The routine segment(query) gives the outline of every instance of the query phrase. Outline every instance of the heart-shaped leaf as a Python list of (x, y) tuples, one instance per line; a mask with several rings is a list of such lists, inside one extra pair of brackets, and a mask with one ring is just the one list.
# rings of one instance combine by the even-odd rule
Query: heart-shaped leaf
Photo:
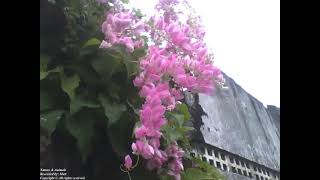
[(67, 119), (66, 126), (71, 135), (75, 137), (77, 141), (78, 147), (82, 156), (83, 163), (85, 161), (90, 151), (91, 145), (91, 138), (93, 137), (94, 133), (94, 119), (91, 114), (84, 111), (77, 115), (77, 116)]
[(70, 106), (70, 114), (74, 114), (81, 110), (81, 109), (85, 107), (88, 108), (99, 108), (100, 106), (101, 105), (97, 102), (93, 100), (85, 98), (79, 95), (77, 96), (72, 100), (71, 99)]
[(64, 73), (61, 73), (61, 87), (68, 95), (71, 100), (73, 100), (75, 96), (75, 91), (78, 86), (79, 86), (80, 80), (79, 76), (75, 74), (71, 76), (67, 77)]
[(98, 98), (100, 101), (104, 109), (105, 115), (106, 117), (107, 115), (109, 122), (108, 120), (108, 124), (109, 128), (110, 126), (118, 121), (123, 113), (126, 111), (126, 106), (123, 104), (118, 103), (114, 102), (113, 102), (106, 96), (102, 94), (100, 94)]
[(63, 110), (55, 110), (53, 111), (52, 111), (40, 114), (40, 125), (48, 131), (50, 135), (56, 128), (56, 126), (58, 122), (61, 118), (64, 112)]
[(45, 111), (51, 109), (53, 106), (53, 100), (48, 93), (42, 90), (40, 90), (40, 111)]

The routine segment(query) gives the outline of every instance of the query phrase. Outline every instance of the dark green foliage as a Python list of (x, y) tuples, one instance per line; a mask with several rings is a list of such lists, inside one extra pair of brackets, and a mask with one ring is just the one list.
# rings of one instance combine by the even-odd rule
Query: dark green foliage
[[(134, 76), (138, 71), (138, 59), (146, 54), (146, 48), (136, 49), (133, 53), (129, 53), (121, 46), (106, 50), (98, 49), (104, 35), (99, 30), (109, 6), (98, 6), (96, 0), (58, 0), (52, 1), (40, 0), (40, 131), (41, 167), (54, 168), (67, 168), (69, 176), (85, 176), (87, 180), (117, 180), (128, 179), (128, 175), (122, 172), (119, 167), (125, 155), (131, 152), (131, 144), (134, 140), (132, 135), (135, 124), (139, 121), (139, 113), (143, 100), (138, 95), (138, 89), (131, 84)], [(163, 129), (165, 133), (164, 141), (168, 144), (176, 140), (185, 148), (190, 148), (187, 132), (193, 129), (185, 124), (190, 118), (187, 106), (183, 103), (174, 111), (166, 114), (169, 122)], [(154, 172), (146, 171), (144, 160), (140, 159), (138, 166), (130, 173), (134, 180), (148, 180), (159, 179), (159, 175)], [(187, 169), (183, 177), (192, 176), (194, 169)], [(213, 175), (206, 169), (207, 176)], [(142, 15), (140, 11), (136, 10), (138, 14)]]

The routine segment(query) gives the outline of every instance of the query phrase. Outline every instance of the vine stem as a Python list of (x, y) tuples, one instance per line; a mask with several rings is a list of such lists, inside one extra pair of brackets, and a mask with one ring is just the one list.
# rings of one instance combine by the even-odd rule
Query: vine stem
[(127, 173), (129, 178), (129, 180), (132, 180), (130, 174), (129, 170)]
[(141, 156), (137, 155), (137, 160), (135, 164), (132, 168), (133, 169), (137, 166), (139, 162), (139, 157)]
[(138, 164), (140, 157), (139, 159), (139, 154), (137, 157), (137, 160), (134, 166), (133, 166), (129, 169), (125, 168), (127, 169), (123, 168), (123, 166), (124, 165), (120, 164), (120, 170), (128, 174), (129, 180), (132, 180), (130, 173), (131, 170), (135, 168)]

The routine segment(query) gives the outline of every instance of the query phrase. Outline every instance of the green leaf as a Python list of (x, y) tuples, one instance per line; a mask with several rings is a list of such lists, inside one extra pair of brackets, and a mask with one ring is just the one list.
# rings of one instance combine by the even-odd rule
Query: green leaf
[(53, 106), (53, 100), (49, 95), (48, 93), (42, 90), (40, 90), (40, 111), (45, 111), (51, 109)]
[(52, 111), (40, 114), (40, 125), (48, 131), (50, 135), (56, 128), (56, 126), (58, 122), (61, 118), (64, 112), (63, 110), (55, 110), (53, 111)]
[(49, 73), (45, 71), (47, 71), (47, 66), (50, 60), (50, 57), (46, 55), (42, 54), (40, 54), (40, 80), (44, 79), (45, 78), (46, 78)]
[(140, 9), (136, 9), (134, 8), (133, 10), (136, 16), (140, 18), (144, 16), (143, 14), (142, 14)]
[(166, 175), (162, 175), (161, 177), (160, 175), (160, 180), (174, 180), (176, 179), (172, 176)]
[(57, 66), (57, 67), (48, 71), (50, 73), (59, 73), (64, 69), (60, 66)]
[(70, 2), (72, 9), (76, 10), (74, 11), (79, 11), (81, 6), (80, 0), (71, 0)]
[(123, 3), (128, 4), (129, 2), (129, 0), (121, 0)]
[(99, 94), (98, 100), (99, 99), (101, 103), (104, 108), (105, 116), (109, 117), (108, 118), (108, 125), (109, 127), (118, 121), (123, 113), (126, 111), (126, 107), (124, 104), (120, 104), (115, 102), (113, 102), (107, 97), (105, 95)]
[(133, 61), (135, 60), (129, 56), (125, 56), (127, 57), (124, 57), (124, 61), (123, 61), (126, 67), (127, 71), (128, 78), (129, 77), (135, 75), (138, 71), (138, 63), (137, 61)]
[(69, 77), (66, 77), (64, 73), (61, 73), (61, 86), (64, 92), (65, 91), (67, 93), (71, 100), (73, 100), (75, 96), (75, 91), (76, 89), (79, 85), (80, 80), (79, 76), (75, 74)]
[(179, 141), (182, 143), (183, 147), (188, 148), (189, 146), (189, 142), (186, 135), (191, 130), (193, 130), (193, 128), (185, 125), (185, 116), (176, 111), (171, 111), (173, 112), (167, 112), (166, 115), (167, 120), (168, 118), (168, 122), (164, 127), (163, 125), (162, 131), (167, 144), (171, 144), (170, 143), (175, 141)]
[(91, 138), (93, 137), (94, 133), (94, 119), (91, 114), (85, 111), (78, 115), (78, 116), (67, 119), (66, 123), (68, 131), (70, 132), (72, 136), (76, 138), (78, 147), (82, 156), (83, 163), (86, 159), (90, 151), (91, 145)]
[(105, 82), (107, 82), (112, 76), (115, 72), (117, 72), (121, 64), (120, 61), (120, 59), (118, 59), (106, 56), (101, 56), (93, 60), (91, 64), (94, 69), (100, 76), (103, 80)]
[(133, 140), (131, 139), (133, 120), (132, 122), (129, 115), (128, 117), (128, 113), (124, 113), (120, 118), (107, 129), (109, 139), (111, 143), (112, 147), (112, 148), (119, 156), (120, 157), (124, 157), (128, 152), (128, 147), (130, 146), (130, 142)]
[(46, 78), (49, 74), (53, 73), (57, 73), (61, 72), (62, 68), (62, 67), (59, 66), (51, 70), (47, 71), (40, 71), (40, 80), (42, 80)]
[(121, 87), (117, 84), (113, 82), (110, 82), (108, 85), (108, 93), (111, 97), (119, 100), (119, 98), (120, 100), (119, 93), (121, 89)]
[(184, 103), (180, 104), (177, 106), (178, 111), (182, 113), (184, 116), (184, 120), (186, 121), (190, 120), (191, 116), (188, 109), (187, 105)]
[[(209, 180), (210, 178), (214, 180), (225, 180), (225, 176), (221, 173), (213, 166), (209, 164), (206, 162), (204, 162), (198, 158), (193, 158), (191, 159), (198, 168), (191, 168), (194, 169), (190, 171), (188, 175), (193, 174), (196, 172), (194, 171), (199, 171), (206, 174), (208, 176)], [(203, 179), (205, 179), (204, 177)]]
[(90, 65), (77, 63), (73, 66), (72, 67), (72, 68), (79, 76), (84, 83), (89, 86), (99, 86), (101, 83), (100, 79), (99, 81), (99, 76), (95, 71)]
[(206, 173), (197, 168), (189, 168), (183, 173), (182, 174), (182, 179), (185, 180), (219, 180), (214, 177), (212, 177)]
[(178, 126), (178, 127), (182, 127), (184, 123), (184, 115), (176, 113), (177, 112), (169, 112), (165, 115), (167, 115), (167, 119), (172, 123)]
[(40, 54), (40, 71), (46, 71), (47, 70), (47, 66), (50, 60), (50, 57), (44, 54)]
[(85, 48), (91, 46), (100, 46), (101, 42), (101, 41), (95, 38), (92, 38), (90, 39), (84, 44), (82, 48)]
[(162, 126), (161, 130), (162, 130), (164, 138), (165, 139), (167, 144), (171, 144), (172, 142), (177, 141), (183, 138), (183, 134), (181, 132), (177, 131), (175, 127), (173, 127), (169, 124), (165, 124), (167, 125)]
[(180, 114), (174, 114), (174, 118), (176, 122), (177, 122), (179, 127), (182, 127), (184, 123), (184, 116)]
[(194, 130), (194, 128), (192, 127), (182, 126), (184, 127), (178, 127), (177, 130), (178, 131), (181, 133), (186, 133), (192, 130)]
[(40, 80), (42, 80), (46, 78), (49, 74), (48, 72), (41, 72), (40, 70)]
[(93, 100), (87, 99), (79, 95), (77, 96), (72, 100), (71, 99), (70, 106), (70, 114), (74, 114), (81, 110), (81, 109), (85, 107), (88, 108), (99, 108), (100, 106), (101, 105), (97, 102)]
[(145, 56), (147, 54), (147, 50), (144, 48), (137, 48), (139, 49), (135, 49), (132, 55), (133, 55), (133, 56), (136, 61), (140, 58)]
[[(126, 51), (126, 47), (125, 47), (122, 45), (117, 45), (119, 46), (115, 46), (114, 48), (120, 55), (122, 61), (125, 65), (127, 72), (128, 77), (129, 77), (137, 73), (138, 71), (138, 63), (137, 58), (130, 54)], [(116, 57), (118, 57), (118, 55), (113, 55)]]
[(85, 56), (92, 55), (96, 55), (99, 49), (99, 47), (101, 43), (102, 42), (98, 39), (96, 38), (92, 38), (88, 40), (82, 47), (80, 51), (80, 57), (82, 57), (82, 59), (87, 60), (87, 57)]

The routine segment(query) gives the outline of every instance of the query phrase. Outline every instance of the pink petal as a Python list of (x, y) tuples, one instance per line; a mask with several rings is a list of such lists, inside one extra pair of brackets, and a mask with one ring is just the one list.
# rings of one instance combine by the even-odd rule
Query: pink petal
[(132, 160), (130, 156), (128, 155), (125, 156), (125, 161), (124, 166), (128, 169), (130, 169), (132, 166)]

